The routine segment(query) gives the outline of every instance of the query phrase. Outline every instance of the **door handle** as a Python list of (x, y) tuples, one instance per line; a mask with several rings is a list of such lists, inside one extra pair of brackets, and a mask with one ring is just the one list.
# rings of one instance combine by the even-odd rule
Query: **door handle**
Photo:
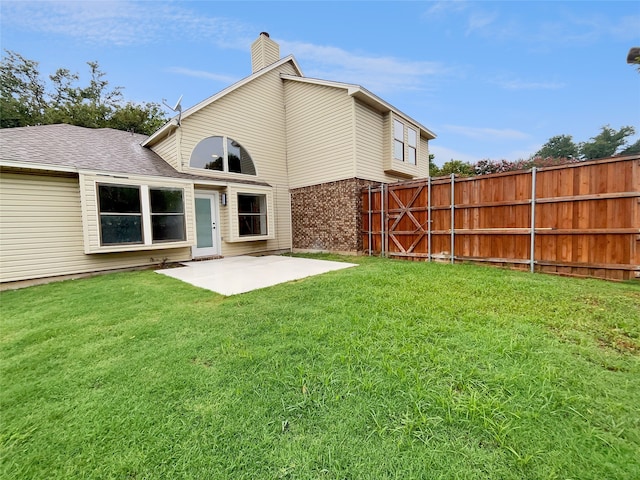
[(215, 230), (216, 228), (216, 224), (214, 223), (216, 222), (212, 223), (212, 229)]

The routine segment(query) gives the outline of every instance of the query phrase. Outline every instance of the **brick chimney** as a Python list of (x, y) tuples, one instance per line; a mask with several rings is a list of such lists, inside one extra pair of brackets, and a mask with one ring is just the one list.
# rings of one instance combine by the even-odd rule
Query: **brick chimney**
[(252, 74), (278, 61), (280, 57), (279, 45), (271, 39), (267, 32), (261, 32), (257, 40), (254, 41), (251, 46)]

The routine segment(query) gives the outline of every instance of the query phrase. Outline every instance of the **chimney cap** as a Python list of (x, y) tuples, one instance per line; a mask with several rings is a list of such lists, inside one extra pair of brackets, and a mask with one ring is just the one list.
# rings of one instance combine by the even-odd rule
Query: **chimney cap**
[(270, 36), (268, 32), (260, 32), (261, 37), (263, 35), (269, 38), (270, 38)]

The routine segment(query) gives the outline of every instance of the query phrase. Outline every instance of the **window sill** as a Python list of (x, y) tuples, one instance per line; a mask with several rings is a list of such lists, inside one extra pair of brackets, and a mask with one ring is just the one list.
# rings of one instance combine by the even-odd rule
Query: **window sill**
[(96, 247), (89, 249), (85, 249), (85, 254), (115, 253), (126, 252), (142, 251), (165, 250), (169, 249), (190, 247), (194, 244), (188, 241), (181, 241), (179, 242), (166, 242), (151, 244), (133, 244), (111, 245)]
[(417, 165), (404, 162), (396, 160), (388, 161), (385, 167), (385, 173), (409, 178), (413, 178), (418, 177), (419, 173)]
[(250, 242), (271, 240), (275, 239), (275, 235), (257, 235), (253, 236), (232, 237), (228, 239), (225, 239), (225, 242), (230, 243)]

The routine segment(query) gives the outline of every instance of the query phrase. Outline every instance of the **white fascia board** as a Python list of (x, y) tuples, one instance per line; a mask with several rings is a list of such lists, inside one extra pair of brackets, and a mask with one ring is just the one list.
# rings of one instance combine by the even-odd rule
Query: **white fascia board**
[[(181, 121), (183, 121), (191, 115), (214, 102), (227, 95), (233, 91), (274, 69), (290, 61), (299, 74), (303, 75), (299, 66), (292, 54), (275, 63), (258, 71), (251, 75), (242, 79), (210, 97), (187, 109), (181, 115)], [(160, 136), (168, 130), (172, 126), (177, 127), (175, 122), (176, 116), (155, 132), (141, 144), (143, 147), (152, 144)]]
[(117, 179), (136, 179), (153, 181), (159, 183), (164, 181), (173, 183), (192, 184), (195, 182), (190, 179), (141, 174), (124, 172), (118, 172), (82, 169), (77, 172), (82, 175), (95, 176)]
[(0, 166), (10, 168), (14, 168), (36, 170), (59, 172), (72, 173), (78, 173), (78, 169), (74, 167), (70, 166), (65, 166), (24, 162), (5, 160), (0, 160)]
[(363, 87), (356, 84), (352, 84), (305, 77), (303, 78), (285, 74), (281, 74), (281, 78), (285, 80), (290, 80), (300, 82), (345, 89), (348, 95), (374, 105), (383, 110), (392, 112), (406, 121), (413, 124), (417, 127), (431, 139), (437, 138), (434, 133), (411, 117), (405, 114), (392, 105)]

